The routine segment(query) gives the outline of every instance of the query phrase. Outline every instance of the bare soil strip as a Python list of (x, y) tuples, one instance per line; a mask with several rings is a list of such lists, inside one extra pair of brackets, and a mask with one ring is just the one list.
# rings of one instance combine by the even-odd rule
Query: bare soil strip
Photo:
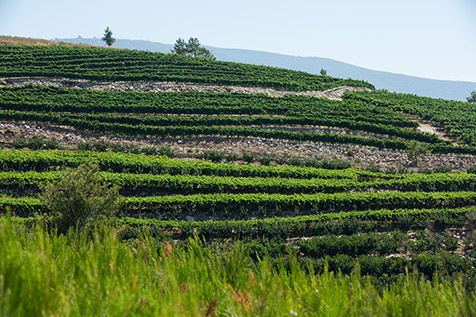
[(417, 131), (429, 133), (437, 135), (439, 138), (443, 140), (452, 142), (453, 145), (458, 146), (463, 146), (468, 144), (463, 144), (457, 141), (453, 138), (446, 134), (443, 128), (439, 126), (434, 122), (427, 121), (423, 121), (419, 116), (406, 114), (404, 113), (400, 113), (404, 116), (410, 120), (418, 123), (419, 125), (420, 126), (416, 128)]

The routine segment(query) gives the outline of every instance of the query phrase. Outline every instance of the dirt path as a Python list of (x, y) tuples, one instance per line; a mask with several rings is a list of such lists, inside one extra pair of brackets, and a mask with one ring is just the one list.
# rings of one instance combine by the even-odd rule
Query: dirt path
[(78, 88), (111, 91), (134, 91), (157, 92), (183, 92), (194, 91), (218, 93), (227, 93), (234, 92), (252, 94), (262, 93), (272, 97), (281, 97), (287, 95), (301, 95), (325, 98), (335, 100), (340, 100), (343, 94), (348, 91), (371, 91), (367, 88), (344, 86), (324, 91), (314, 91), (298, 92), (283, 90), (278, 90), (269, 88), (230, 86), (222, 86), (199, 84), (184, 83), (162, 82), (96, 82), (84, 80), (32, 77), (15, 77), (13, 78), (4, 78), (0, 79), (0, 86), (21, 86), (30, 83), (36, 85), (46, 86), (50, 85), (59, 87)]
[(444, 130), (440, 128), (435, 126), (428, 123), (423, 123), (419, 122), (420, 126), (417, 129), (418, 131), (425, 132), (433, 134), (436, 134), (440, 139), (444, 140), (451, 141), (454, 143), (456, 143), (456, 141), (448, 137), (443, 131)]

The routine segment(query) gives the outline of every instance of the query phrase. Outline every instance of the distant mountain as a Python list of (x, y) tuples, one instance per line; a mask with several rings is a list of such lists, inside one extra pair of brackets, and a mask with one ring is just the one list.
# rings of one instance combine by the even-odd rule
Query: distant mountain
[[(465, 101), (472, 91), (476, 90), (476, 82), (436, 80), (368, 69), (326, 58), (316, 57), (303, 57), (243, 49), (229, 49), (206, 46), (218, 60), (279, 67), (318, 74), (322, 68), (327, 70), (328, 75), (340, 78), (348, 78), (365, 80), (371, 83), (378, 89), (386, 89), (392, 92), (399, 92), (444, 99)], [(172, 49), (173, 45), (140, 40), (129, 40), (117, 39), (113, 47), (168, 53)], [(97, 38), (85, 38), (80, 37), (72, 39), (54, 39), (58, 41), (70, 42), (104, 46), (103, 42)]]

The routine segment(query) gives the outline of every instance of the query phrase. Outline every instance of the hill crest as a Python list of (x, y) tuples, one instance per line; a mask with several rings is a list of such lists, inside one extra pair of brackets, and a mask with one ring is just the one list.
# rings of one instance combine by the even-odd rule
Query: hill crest
[[(472, 82), (460, 81), (439, 80), (381, 71), (372, 70), (327, 58), (317, 57), (304, 57), (242, 49), (232, 49), (206, 46), (218, 60), (285, 68), (293, 70), (304, 71), (313, 74), (319, 74), (321, 68), (326, 69), (329, 75), (340, 78), (350, 78), (358, 80), (364, 80), (374, 85), (376, 89), (384, 89), (394, 92), (406, 93), (435, 98), (464, 101), (476, 87), (476, 83)], [(116, 39), (115, 47), (168, 53), (174, 47), (170, 44), (138, 40)], [(77, 43), (83, 43), (100, 46), (104, 44), (97, 38), (79, 38), (55, 39), (59, 41), (67, 41)]]

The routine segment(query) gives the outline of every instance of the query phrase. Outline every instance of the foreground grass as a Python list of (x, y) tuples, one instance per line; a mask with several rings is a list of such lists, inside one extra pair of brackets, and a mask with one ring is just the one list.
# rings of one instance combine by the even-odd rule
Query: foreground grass
[(436, 316), (471, 315), (476, 309), (475, 294), (467, 294), (462, 282), (427, 282), (409, 274), (403, 281), (380, 292), (356, 272), (351, 276), (329, 273), (317, 275), (305, 273), (292, 258), (287, 267), (280, 265), (273, 267), (268, 258), (254, 263), (238, 244), (225, 253), (202, 247), (198, 241), (190, 240), (186, 248), (160, 244), (147, 237), (126, 243), (119, 241), (115, 231), (104, 229), (90, 238), (85, 234), (71, 232), (64, 236), (46, 233), (41, 227), (30, 229), (2, 220), (0, 228), (0, 315), (8, 316), (23, 315), (99, 315), (116, 316), (133, 315), (208, 316), (223, 315), (238, 316), (245, 315), (282, 316), (325, 315), (340, 316), (359, 315)]

